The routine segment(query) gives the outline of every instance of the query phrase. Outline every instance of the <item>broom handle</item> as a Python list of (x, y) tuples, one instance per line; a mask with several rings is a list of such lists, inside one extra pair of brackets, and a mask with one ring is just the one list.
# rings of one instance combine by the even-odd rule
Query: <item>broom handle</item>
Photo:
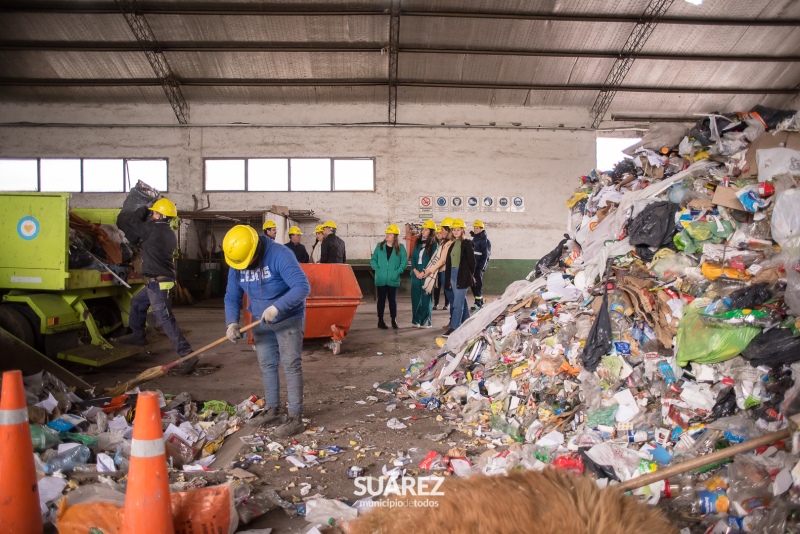
[(730, 447), (691, 459), (663, 469), (638, 477), (630, 479), (612, 487), (627, 491), (648, 485), (691, 470), (706, 466), (731, 457), (741, 453), (751, 451), (760, 447), (765, 446), (790, 437), (792, 432), (788, 429), (772, 432)]
[[(226, 335), (221, 338), (216, 340), (185, 356), (166, 365), (162, 366), (162, 371), (166, 371), (197, 355), (198, 355), (229, 340)], [(239, 333), (244, 333), (258, 325), (261, 321), (260, 320), (251, 323), (241, 328)]]

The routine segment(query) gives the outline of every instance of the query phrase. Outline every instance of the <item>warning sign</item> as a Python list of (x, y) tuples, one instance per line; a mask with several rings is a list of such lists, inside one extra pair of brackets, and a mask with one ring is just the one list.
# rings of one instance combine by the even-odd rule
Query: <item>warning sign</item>
[(496, 204), (496, 211), (509, 211), (511, 202), (509, 197), (498, 197)]
[(511, 212), (524, 212), (525, 210), (524, 202), (524, 198), (520, 196), (516, 196), (511, 198)]
[(445, 212), (450, 210), (450, 205), (449, 198), (445, 196), (437, 196), (435, 199), (435, 208), (437, 212)]
[(432, 207), (433, 203), (433, 197), (429, 196), (421, 196), (420, 198), (419, 207), (423, 209), (428, 209)]
[(467, 197), (467, 206), (466, 211), (471, 212), (479, 211), (480, 208), (479, 203), (479, 198), (475, 196)]
[(451, 201), (452, 211), (463, 211), (464, 207), (463, 205), (464, 203), (464, 197), (458, 196), (454, 197), (451, 197)]
[(495, 211), (495, 198), (490, 196), (483, 196), (482, 202), (481, 211), (487, 212), (491, 212)]

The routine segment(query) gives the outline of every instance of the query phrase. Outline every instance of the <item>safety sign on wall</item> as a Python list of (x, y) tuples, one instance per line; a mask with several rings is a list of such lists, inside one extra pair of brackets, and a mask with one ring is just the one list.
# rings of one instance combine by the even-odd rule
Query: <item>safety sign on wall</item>
[(519, 196), (515, 196), (511, 198), (511, 202), (510, 211), (515, 212), (525, 212), (524, 197)]
[(495, 211), (504, 211), (506, 212), (510, 210), (511, 201), (509, 197), (502, 196), (497, 198), (496, 202), (496, 206)]
[(451, 207), (452, 211), (464, 211), (464, 197), (458, 196), (454, 197), (451, 197)]
[(443, 196), (436, 196), (435, 199), (435, 204), (434, 209), (438, 212), (443, 212), (450, 211), (450, 201), (449, 197)]
[(419, 208), (423, 210), (429, 210), (432, 208), (433, 204), (433, 197), (431, 196), (421, 196), (419, 202)]
[(495, 198), (490, 196), (482, 196), (481, 211), (486, 212), (491, 212), (495, 211)]
[(468, 196), (467, 199), (467, 207), (465, 211), (470, 212), (475, 212), (480, 210), (479, 199), (477, 196)]

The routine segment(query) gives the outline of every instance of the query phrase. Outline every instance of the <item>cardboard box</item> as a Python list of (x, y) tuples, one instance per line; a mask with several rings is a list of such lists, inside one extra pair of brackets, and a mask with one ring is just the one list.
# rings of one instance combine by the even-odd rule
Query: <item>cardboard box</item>
[(756, 151), (761, 149), (776, 148), (788, 148), (794, 150), (800, 150), (800, 132), (782, 131), (774, 133), (767, 132), (758, 137), (749, 147), (746, 153), (745, 159), (746, 163), (742, 177), (747, 178), (751, 178), (757, 176), (758, 172), (756, 155)]
[(735, 194), (739, 189), (735, 186), (726, 187), (722, 186), (718, 186), (715, 191), (714, 195), (712, 199), (712, 203), (724, 207), (741, 211), (746, 211), (744, 207)]

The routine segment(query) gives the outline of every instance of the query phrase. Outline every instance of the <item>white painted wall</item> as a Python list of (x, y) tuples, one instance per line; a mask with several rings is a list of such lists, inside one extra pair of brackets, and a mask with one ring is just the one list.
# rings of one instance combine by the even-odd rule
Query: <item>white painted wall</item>
[[(419, 195), (523, 195), (527, 206), (526, 213), (480, 213), (493, 244), (493, 257), (503, 259), (537, 258), (548, 252), (564, 233), (566, 217), (564, 203), (578, 183), (577, 178), (595, 166), (595, 133), (588, 130), (412, 127), (256, 127), (252, 126), (198, 127), (94, 126), (90, 127), (0, 127), (0, 157), (167, 157), (169, 161), (169, 197), (182, 209), (193, 209), (192, 194), (201, 195), (203, 188), (202, 166), (203, 157), (236, 156), (258, 157), (339, 156), (377, 157), (376, 192), (354, 193), (210, 193), (212, 210), (265, 210), (272, 204), (285, 205), (292, 209), (312, 209), (322, 220), (335, 219), (347, 244), (348, 258), (367, 258), (387, 224), (417, 221)], [(124, 194), (75, 194), (72, 205), (84, 207), (120, 207)], [(542, 123), (549, 124), (558, 119), (555, 111), (541, 111)], [(312, 244), (313, 225), (303, 225), (304, 243)], [(437, 120), (446, 118), (447, 113), (430, 110), (428, 125)], [(564, 113), (566, 125), (579, 123), (576, 112)], [(471, 223), (476, 214), (457, 213)], [(530, 114), (525, 125), (535, 125), (536, 115)]]

